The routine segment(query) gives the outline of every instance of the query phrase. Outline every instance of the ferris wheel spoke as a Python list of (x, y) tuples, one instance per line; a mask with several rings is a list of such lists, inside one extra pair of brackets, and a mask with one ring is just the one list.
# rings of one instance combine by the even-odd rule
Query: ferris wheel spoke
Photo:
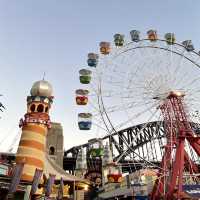
[(185, 89), (182, 87), (182, 83), (185, 77), (187, 77), (188, 73), (189, 72), (184, 72), (181, 76), (174, 78), (175, 87), (179, 89)]
[(200, 94), (200, 90), (190, 89), (192, 90), (189, 90), (185, 91), (185, 94), (187, 95), (187, 99), (186, 97), (185, 100), (187, 103), (190, 103), (190, 99), (192, 101), (199, 102), (199, 98), (198, 100)]
[[(143, 110), (140, 112), (135, 114), (130, 118), (126, 121), (118, 125), (116, 125), (116, 130), (121, 128), (122, 126), (126, 125), (129, 121), (137, 118), (142, 115), (146, 112), (147, 112), (151, 111), (149, 110), (152, 109), (152, 108), (157, 106), (157, 102), (156, 104), (152, 105), (144, 110)], [(156, 109), (156, 111), (155, 114), (157, 111)]]
[(184, 59), (184, 54), (186, 51), (184, 48), (181, 53), (181, 56), (178, 63), (177, 64), (177, 65), (174, 71), (175, 74), (178, 73), (178, 72), (181, 67), (181, 65)]
[[(110, 106), (111, 107), (106, 107), (106, 112), (108, 114), (116, 112), (124, 111), (122, 110), (126, 109), (130, 109), (137, 106), (142, 106), (152, 104), (152, 103), (151, 101), (147, 102), (146, 102), (140, 101), (142, 102), (132, 102), (126, 103), (126, 105), (123, 104), (122, 106), (121, 104)], [(103, 113), (104, 115), (105, 111), (101, 113)]]
[(198, 83), (200, 83), (200, 77), (197, 77), (197, 78), (190, 80), (192, 79), (188, 79), (191, 81), (189, 83), (185, 82), (188, 84), (182, 86), (182, 88), (189, 88), (195, 84)]
[(93, 124), (95, 126), (99, 128), (107, 133), (109, 133), (107, 129), (102, 126), (99, 125), (100, 122), (101, 124), (101, 120), (94, 119)]

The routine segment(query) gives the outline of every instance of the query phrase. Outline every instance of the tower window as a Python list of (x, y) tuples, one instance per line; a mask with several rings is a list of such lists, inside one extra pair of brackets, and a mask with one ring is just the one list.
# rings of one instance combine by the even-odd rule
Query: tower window
[(44, 110), (44, 106), (41, 104), (39, 104), (37, 108), (38, 113), (39, 112), (43, 112)]
[(32, 104), (30, 108), (31, 112), (35, 112), (35, 104)]
[(49, 150), (49, 155), (55, 155), (55, 149), (52, 145)]

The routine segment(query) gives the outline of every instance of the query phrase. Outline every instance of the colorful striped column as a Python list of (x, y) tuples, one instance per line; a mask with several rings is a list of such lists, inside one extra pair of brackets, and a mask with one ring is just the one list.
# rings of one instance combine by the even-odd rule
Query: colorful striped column
[(46, 139), (47, 129), (46, 125), (34, 123), (28, 123), (24, 125), (22, 129), (22, 133), (18, 149), (16, 156), (16, 163), (19, 163), (24, 161), (25, 163), (21, 179), (25, 181), (32, 181), (34, 176), (35, 170), (36, 168), (44, 170), (45, 151), (46, 149)]

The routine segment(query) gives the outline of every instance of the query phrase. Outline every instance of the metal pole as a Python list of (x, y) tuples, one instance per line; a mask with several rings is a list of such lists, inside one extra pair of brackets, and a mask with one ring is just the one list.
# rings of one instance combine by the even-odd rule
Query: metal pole
[(76, 200), (76, 194), (75, 185), (75, 181), (74, 179), (73, 186), (74, 198), (74, 200)]

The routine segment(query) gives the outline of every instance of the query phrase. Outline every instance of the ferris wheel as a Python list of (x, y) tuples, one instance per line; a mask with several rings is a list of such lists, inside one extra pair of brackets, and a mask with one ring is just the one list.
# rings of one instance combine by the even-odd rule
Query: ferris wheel
[[(88, 67), (80, 70), (80, 82), (84, 86), (80, 89), (76, 90), (76, 104), (84, 107), (88, 107), (89, 112), (84, 111), (78, 114), (79, 119), (78, 124), (80, 130), (90, 130), (95, 125), (103, 130), (107, 134), (119, 133), (117, 131), (145, 122), (160, 121), (164, 122), (165, 138), (164, 152), (161, 156), (161, 163), (156, 182), (153, 189), (151, 199), (171, 199), (175, 187), (179, 199), (183, 189), (183, 185), (188, 177), (196, 183), (200, 173), (198, 168), (200, 153), (200, 139), (191, 126), (191, 122), (199, 123), (200, 85), (200, 54), (195, 50), (191, 40), (187, 40), (177, 44), (174, 33), (168, 33), (160, 38), (155, 30), (149, 30), (146, 37), (142, 38), (139, 31), (135, 30), (130, 32), (131, 40), (129, 41), (121, 34), (114, 34), (114, 43), (104, 42), (100, 42), (100, 55), (93, 53), (88, 53)], [(131, 145), (126, 146), (131, 149)]]
[(199, 88), (200, 78), (200, 57), (198, 53), (194, 51), (194, 47), (190, 39), (181, 43), (175, 43), (175, 35), (172, 33), (166, 33), (164, 39), (158, 39), (157, 32), (153, 30), (147, 31), (147, 39), (140, 39), (140, 35), (139, 31), (133, 30), (131, 33), (131, 41), (125, 40), (124, 35), (119, 34), (115, 34), (114, 39), (114, 44), (107, 42), (100, 42), (100, 55), (93, 53), (88, 53), (88, 67), (80, 70), (80, 83), (83, 84), (81, 89), (76, 90), (76, 103), (82, 106), (82, 113), (79, 113), (79, 128), (82, 130), (89, 130), (96, 126), (102, 129), (101, 132), (111, 134), (122, 129), (136, 125), (140, 123), (162, 119), (162, 117), (158, 107), (172, 90), (185, 93), (184, 102), (187, 106), (187, 114), (193, 114), (199, 110), (199, 102), (200, 92)]

